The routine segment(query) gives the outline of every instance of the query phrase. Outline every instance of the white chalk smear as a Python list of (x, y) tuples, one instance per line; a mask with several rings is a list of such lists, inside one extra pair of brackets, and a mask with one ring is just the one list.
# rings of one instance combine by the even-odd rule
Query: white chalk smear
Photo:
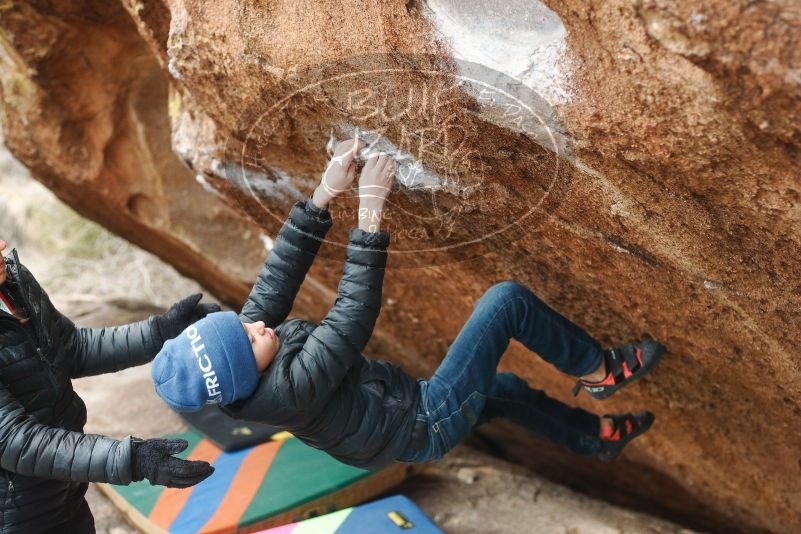
[(198, 173), (195, 178), (198, 183), (202, 186), (204, 190), (217, 196), (222, 197), (221, 193), (214, 188), (205, 178), (203, 174)]
[(367, 158), (371, 153), (382, 152), (391, 156), (397, 165), (395, 177), (396, 183), (405, 188), (411, 190), (442, 191), (465, 197), (478, 189), (480, 185), (470, 185), (439, 177), (425, 165), (408, 152), (396, 146), (379, 133), (349, 124), (342, 124), (338, 126), (340, 135), (331, 134), (327, 147), (331, 154), (335, 145), (342, 140), (351, 137), (357, 133), (366, 146), (360, 153), (360, 157)]
[(168, 62), (167, 67), (168, 71), (175, 80), (181, 80), (182, 76), (177, 66), (174, 58), (170, 58)]
[(480, 64), (520, 81), (535, 91), (551, 105), (566, 103), (572, 98), (567, 52), (566, 29), (559, 16), (538, 0), (496, 0), (492, 2), (466, 2), (462, 0), (426, 0), (424, 12), (443, 39), (450, 47), (456, 59)]
[(243, 190), (262, 198), (268, 197), (284, 202), (294, 202), (307, 198), (295, 184), (311, 189), (316, 185), (316, 181), (305, 178), (294, 177), (279, 169), (272, 167), (266, 172), (260, 172), (247, 169), (231, 162), (214, 159), (211, 166), (211, 171), (214, 175), (226, 180)]

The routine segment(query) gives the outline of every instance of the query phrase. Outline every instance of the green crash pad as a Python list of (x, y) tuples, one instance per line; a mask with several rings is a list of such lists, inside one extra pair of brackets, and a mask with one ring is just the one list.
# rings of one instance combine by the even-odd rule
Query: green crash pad
[(257, 446), (233, 452), (224, 452), (210, 441), (193, 432), (168, 436), (186, 439), (190, 445), (181, 456), (210, 462), (216, 468), (213, 475), (193, 488), (183, 489), (165, 488), (144, 482), (123, 486), (100, 485), (102, 489), (138, 528), (147, 533), (212, 533), (249, 532), (336, 511), (368, 500), (402, 481), (410, 471), (407, 467), (398, 464), (376, 473), (344, 465), (323, 452), (308, 446), (294, 438), (267, 442)]

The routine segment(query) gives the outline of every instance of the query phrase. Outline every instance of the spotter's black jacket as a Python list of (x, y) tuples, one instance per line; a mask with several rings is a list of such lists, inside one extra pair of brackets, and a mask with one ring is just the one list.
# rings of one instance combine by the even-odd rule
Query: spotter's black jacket
[(367, 469), (378, 469), (397, 459), (409, 443), (419, 398), (417, 382), (393, 364), (364, 357), (362, 352), (370, 338), (381, 307), (383, 282), (389, 236), (386, 232), (367, 233), (356, 228), (350, 231), (345, 264), (335, 303), (319, 325), (303, 320), (284, 320), (332, 222), (327, 211), (318, 209), (307, 201), (295, 204), (285, 223), (241, 313), (242, 320), (248, 322), (264, 321), (268, 327), (274, 327), (280, 340), (280, 350), (261, 378), (256, 392), (249, 398), (224, 408), (236, 418), (266, 423), (286, 429), (307, 444), (325, 451), (343, 463)]
[(3, 286), (29, 321), (24, 323), (0, 310), (0, 533), (62, 532), (92, 529), (91, 514), (84, 498), (88, 482), (131, 483), (131, 441), (81, 433), (86, 420), (86, 406), (71, 386), (71, 379), (116, 371), (153, 360), (163, 343), (152, 318), (129, 326), (100, 329), (80, 329), (55, 309), (48, 296), (29, 271), (21, 265), (15, 250), (6, 260), (7, 281)]

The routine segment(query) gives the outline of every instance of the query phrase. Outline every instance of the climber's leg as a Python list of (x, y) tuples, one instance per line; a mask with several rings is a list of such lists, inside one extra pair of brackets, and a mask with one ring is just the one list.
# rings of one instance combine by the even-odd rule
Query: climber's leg
[(512, 373), (497, 373), (494, 386), (487, 399), (479, 424), (497, 418), (504, 418), (525, 429), (541, 436), (578, 454), (590, 456), (601, 451), (601, 419), (596, 415), (577, 407), (571, 407), (555, 399), (548, 397), (544, 392), (530, 388), (525, 381)]
[(606, 415), (602, 418), (580, 408), (568, 406), (557, 400), (550, 398), (541, 391), (530, 388), (526, 382), (512, 373), (497, 373), (494, 390), (486, 399), (484, 411), (479, 419), (478, 424), (497, 418), (504, 418), (529, 431), (539, 435), (578, 454), (589, 456), (597, 455), (603, 461), (613, 461), (628, 443), (649, 429), (655, 418), (651, 412), (642, 412), (635, 414)]
[[(563, 372), (578, 377), (587, 375), (598, 369), (602, 361), (603, 352), (598, 342), (583, 330), (549, 307), (524, 286), (514, 282), (504, 282), (493, 286), (478, 300), (470, 317), (451, 347), (432, 381), (441, 373), (450, 377), (455, 376), (467, 365), (483, 378), (485, 387), (490, 388), (494, 381), (495, 370), (511, 339), (515, 339)], [(479, 347), (482, 351), (481, 357), (477, 357)]]
[(404, 454), (406, 461), (423, 461), (441, 456), (462, 439), (476, 423), (484, 408), (485, 400), (492, 392), (495, 386), (496, 368), (511, 339), (516, 339), (564, 372), (577, 376), (583, 376), (596, 369), (601, 362), (602, 352), (597, 342), (582, 330), (549, 308), (527, 289), (516, 283), (506, 282), (492, 287), (479, 299), (469, 319), (452, 345), (439, 368), (429, 381), (421, 383), (421, 412), (418, 417), (418, 424), (430, 425), (430, 451), (416, 456)]

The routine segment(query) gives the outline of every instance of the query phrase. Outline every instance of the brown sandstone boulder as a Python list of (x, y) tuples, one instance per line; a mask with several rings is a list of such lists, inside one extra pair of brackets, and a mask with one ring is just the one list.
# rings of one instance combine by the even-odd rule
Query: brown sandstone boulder
[[(312, 191), (327, 159), (326, 146), (357, 131), (370, 140), (380, 135), (401, 164), (388, 225), (394, 235), (385, 306), (370, 353), (395, 360), (412, 373), (425, 377), (436, 365), (476, 299), (491, 283), (512, 277), (530, 286), (547, 302), (609, 345), (650, 334), (666, 343), (671, 354), (653, 376), (606, 403), (569, 399), (570, 380), (515, 346), (503, 363), (552, 395), (602, 413), (648, 407), (657, 414), (657, 426), (612, 467), (574, 458), (502, 424), (484, 432), (501, 450), (554, 477), (620, 502), (638, 505), (711, 530), (801, 530), (801, 370), (795, 352), (800, 340), (801, 98), (801, 12), (795, 3), (707, 2), (640, 0), (475, 3), (454, 0), (271, 2), (173, 0), (73, 1), (10, 2), (0, 13), (5, 142), (41, 181), (81, 212), (166, 259), (232, 304), (240, 302), (265, 252), (261, 237), (275, 234), (290, 203)], [(295, 311), (318, 319), (332, 300), (346, 231), (355, 219), (354, 200), (345, 198), (334, 207), (337, 225)]]

